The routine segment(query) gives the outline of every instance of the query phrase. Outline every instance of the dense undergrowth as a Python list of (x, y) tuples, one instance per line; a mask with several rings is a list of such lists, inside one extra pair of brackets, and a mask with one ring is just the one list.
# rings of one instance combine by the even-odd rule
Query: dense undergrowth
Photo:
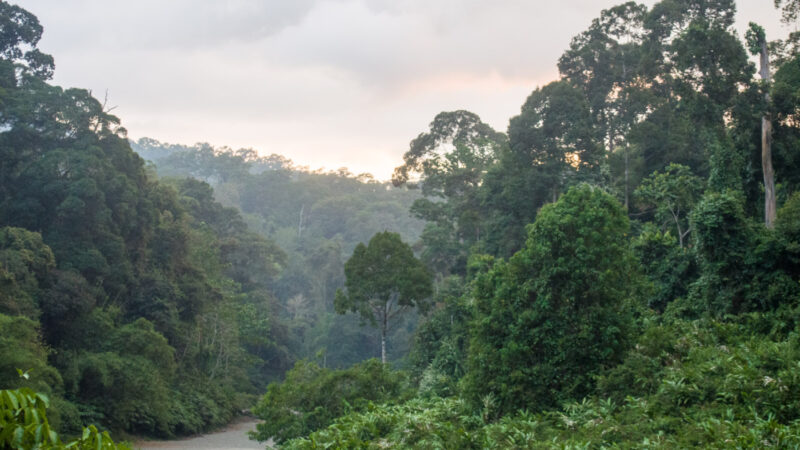
[[(64, 441), (54, 429), (48, 420), (47, 411), (50, 405), (50, 399), (45, 395), (34, 391), (29, 388), (22, 388), (13, 390), (0, 390), (0, 448), (17, 449), (27, 449), (58, 450), (65, 449), (88, 450), (128, 450), (129, 446), (122, 444), (116, 444), (106, 431), (101, 432), (93, 425), (83, 428), (74, 439)], [(28, 372), (19, 371), (21, 378), (26, 379), (30, 378)]]
[(490, 395), (475, 405), (457, 397), (417, 399), (397, 404), (371, 404), (366, 410), (341, 416), (330, 426), (286, 443), (282, 448), (301, 449), (328, 448), (559, 448), (792, 448), (800, 445), (800, 342), (794, 319), (796, 311), (787, 310), (779, 313), (754, 313), (728, 321), (707, 319), (669, 321), (655, 318), (622, 363), (598, 376), (596, 393), (579, 401), (567, 403), (558, 408), (535, 412), (518, 412), (496, 419), (495, 402)]

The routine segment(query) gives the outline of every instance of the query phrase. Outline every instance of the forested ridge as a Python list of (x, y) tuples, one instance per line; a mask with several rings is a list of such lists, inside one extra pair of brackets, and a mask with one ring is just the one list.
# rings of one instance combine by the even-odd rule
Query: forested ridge
[[(270, 287), (280, 303), (280, 317), (287, 330), (286, 344), (294, 358), (313, 359), (327, 367), (344, 367), (371, 357), (380, 357), (380, 346), (373, 328), (360, 326), (361, 320), (353, 315), (338, 315), (334, 310), (334, 294), (345, 282), (344, 263), (359, 243), (366, 242), (377, 232), (392, 231), (400, 233), (404, 242), (417, 242), (425, 222), (409, 215), (408, 211), (419, 195), (418, 191), (375, 180), (368, 174), (353, 175), (344, 168), (334, 171), (311, 170), (297, 165), (281, 155), (260, 156), (252, 149), (215, 148), (206, 142), (189, 146), (169, 144), (146, 138), (130, 143), (135, 151), (152, 162), (157, 173), (163, 180), (176, 180), (188, 177), (208, 183), (214, 188), (214, 197), (226, 206), (236, 208), (251, 230), (275, 242), (286, 255), (280, 273)], [(412, 315), (392, 331), (388, 352), (389, 359), (398, 362), (407, 353), (416, 320)], [(276, 374), (282, 374), (288, 367), (275, 367)]]
[[(800, 58), (797, 32), (779, 41), (752, 22), (744, 37), (735, 33), (733, 0), (663, 0), (650, 7), (630, 2), (602, 11), (558, 59), (559, 79), (535, 89), (502, 133), (468, 110), (442, 112), (413, 140), (389, 183), (346, 171), (313, 171), (279, 155), (261, 156), (253, 149), (170, 144), (147, 138), (130, 141), (119, 119), (87, 91), (50, 85), (55, 61), (35, 48), (44, 30), (34, 15), (0, 1), (0, 387), (1, 447), (64, 446), (51, 429), (77, 439), (75, 446), (115, 445), (97, 429), (133, 435), (172, 436), (191, 434), (225, 424), (246, 408), (262, 419), (253, 437), (286, 448), (747, 448), (800, 446), (800, 322), (800, 146)], [(800, 2), (775, 0), (787, 24), (796, 24)]]

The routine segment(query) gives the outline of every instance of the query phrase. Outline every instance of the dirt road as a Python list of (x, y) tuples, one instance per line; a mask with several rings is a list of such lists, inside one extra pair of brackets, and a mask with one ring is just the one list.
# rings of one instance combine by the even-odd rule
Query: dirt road
[(143, 450), (172, 449), (204, 449), (225, 450), (264, 449), (270, 442), (261, 444), (256, 441), (248, 440), (247, 431), (254, 430), (257, 422), (251, 419), (247, 419), (231, 424), (226, 428), (217, 432), (202, 435), (180, 440), (158, 441), (140, 441), (134, 443), (133, 448)]

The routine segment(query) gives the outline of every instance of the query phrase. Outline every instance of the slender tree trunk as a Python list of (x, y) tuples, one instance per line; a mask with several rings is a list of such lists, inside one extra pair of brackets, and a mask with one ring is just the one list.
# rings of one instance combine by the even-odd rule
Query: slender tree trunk
[(624, 161), (625, 169), (624, 167), (625, 190), (625, 207), (626, 211), (629, 210), (629, 162), (628, 145), (626, 141), (624, 152)]
[(298, 227), (298, 237), (301, 237), (302, 231), (303, 221), (304, 207), (304, 203), (301, 207), (299, 218)]
[(387, 332), (386, 328), (386, 323), (385, 320), (382, 328), (381, 331), (381, 359), (383, 364), (385, 365), (386, 363), (386, 336)]
[(388, 323), (390, 312), (390, 304), (392, 300), (391, 297), (388, 301), (384, 302), (381, 308), (382, 312), (380, 319), (381, 331), (381, 360), (384, 365), (386, 364), (386, 339), (388, 327)]
[(776, 200), (775, 193), (774, 172), (771, 154), (772, 126), (770, 118), (762, 117), (762, 163), (764, 179), (765, 195), (765, 225), (769, 228), (773, 227), (776, 216)]
[[(764, 181), (765, 197), (765, 224), (768, 228), (772, 228), (776, 217), (776, 205), (775, 190), (774, 171), (772, 163), (771, 147), (772, 139), (772, 129), (771, 118), (767, 112), (762, 117), (762, 168)], [(769, 88), (770, 80), (769, 62), (766, 39), (761, 42), (760, 63), (760, 76), (764, 82), (766, 91), (765, 96), (766, 103), (769, 104), (770, 100)]]
[(685, 234), (682, 232), (679, 219), (677, 215), (673, 211), (673, 217), (675, 221), (679, 239), (679, 244), (680, 248), (684, 247), (683, 241)]

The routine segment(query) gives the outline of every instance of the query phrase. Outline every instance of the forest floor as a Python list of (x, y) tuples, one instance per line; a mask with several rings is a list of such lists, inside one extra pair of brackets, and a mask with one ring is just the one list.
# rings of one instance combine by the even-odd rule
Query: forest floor
[(133, 448), (139, 450), (176, 449), (204, 449), (227, 450), (254, 449), (263, 449), (272, 445), (271, 441), (264, 443), (259, 443), (248, 438), (247, 432), (255, 429), (257, 420), (248, 417), (244, 417), (232, 423), (225, 428), (215, 432), (177, 440), (155, 441), (138, 441), (133, 443)]

